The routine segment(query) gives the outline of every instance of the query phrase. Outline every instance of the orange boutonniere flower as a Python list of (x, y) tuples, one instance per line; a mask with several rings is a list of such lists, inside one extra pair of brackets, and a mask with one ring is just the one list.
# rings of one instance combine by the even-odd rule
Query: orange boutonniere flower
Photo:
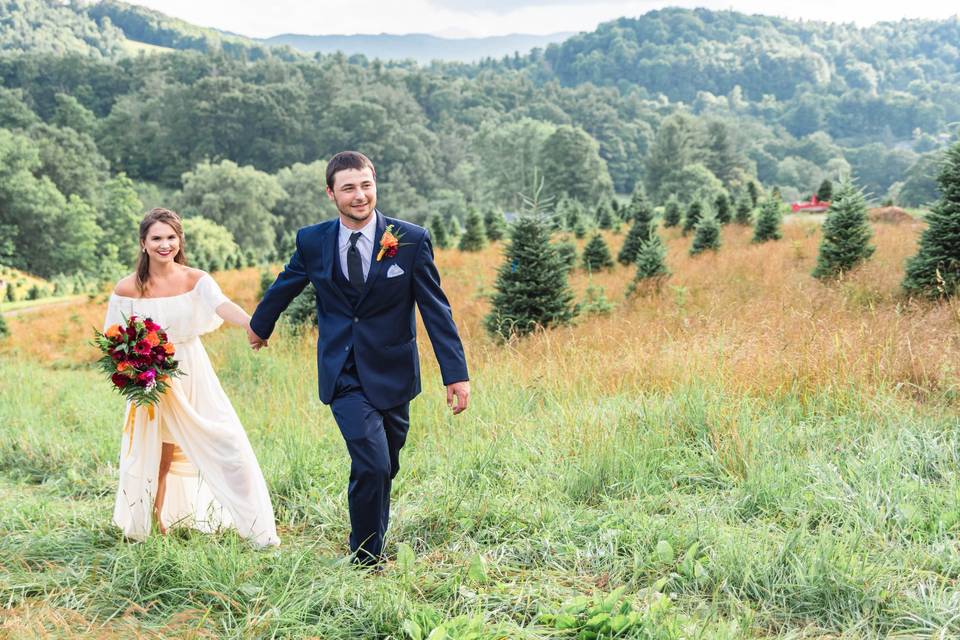
[(163, 348), (166, 355), (170, 356), (175, 354), (175, 348), (173, 344), (169, 342), (163, 343)]
[(109, 338), (118, 338), (121, 332), (120, 328), (118, 324), (114, 324), (108, 328), (104, 334)]
[(156, 331), (151, 331), (145, 336), (145, 340), (151, 347), (155, 347), (161, 345), (161, 341)]
[(400, 243), (400, 239), (403, 235), (399, 231), (395, 234), (393, 230), (393, 224), (386, 226), (380, 242), (380, 250), (377, 255), (376, 259), (378, 262), (384, 257), (391, 258), (396, 255), (399, 247), (406, 243)]

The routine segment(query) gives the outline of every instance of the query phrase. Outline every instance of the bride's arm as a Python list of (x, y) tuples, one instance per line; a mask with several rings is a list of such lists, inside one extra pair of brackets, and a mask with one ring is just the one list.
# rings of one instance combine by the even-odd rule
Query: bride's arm
[(228, 299), (215, 308), (215, 312), (224, 320), (232, 324), (246, 328), (249, 326), (250, 315), (238, 305), (232, 301)]

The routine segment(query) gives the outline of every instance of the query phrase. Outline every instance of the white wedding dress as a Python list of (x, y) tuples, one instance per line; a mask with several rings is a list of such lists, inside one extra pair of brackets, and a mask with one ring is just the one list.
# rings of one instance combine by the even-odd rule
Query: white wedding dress
[[(151, 414), (146, 407), (135, 408), (132, 432), (125, 430), (121, 439), (119, 481), (113, 519), (128, 538), (142, 541), (150, 532), (163, 441), (174, 442), (178, 448), (168, 476), (161, 520), (167, 526), (187, 526), (208, 532), (231, 526), (257, 546), (279, 545), (271, 501), (258, 462), (238, 417), (221, 386), (199, 337), (220, 327), (223, 321), (214, 310), (228, 300), (212, 277), (204, 273), (192, 291), (180, 295), (154, 298), (133, 298), (112, 294), (110, 299), (104, 327), (125, 322), (123, 317), (149, 318), (161, 326), (176, 349), (174, 356), (185, 375), (171, 380), (170, 387)], [(122, 424), (126, 424), (132, 407), (128, 402)]]

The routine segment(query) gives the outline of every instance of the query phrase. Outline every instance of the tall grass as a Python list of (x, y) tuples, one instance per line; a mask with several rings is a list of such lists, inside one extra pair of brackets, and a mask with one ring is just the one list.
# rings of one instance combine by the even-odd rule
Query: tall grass
[[(579, 596), (605, 594), (621, 586), (644, 620), (631, 637), (866, 637), (960, 635), (956, 581), (960, 573), (955, 542), (960, 527), (957, 306), (912, 304), (897, 294), (903, 260), (913, 249), (916, 228), (879, 225), (876, 230), (877, 256), (862, 269), (826, 286), (809, 277), (818, 246), (815, 229), (793, 223), (781, 242), (752, 247), (747, 229), (727, 228), (720, 253), (690, 258), (680, 236), (668, 238), (671, 280), (661, 293), (624, 301), (613, 314), (502, 346), (485, 337), (481, 323), (499, 256), (496, 246), (477, 254), (439, 252), (438, 260), (468, 352), (474, 396), (467, 414), (450, 417), (428, 341), (421, 340), (425, 392), (413, 403), (411, 432), (396, 484), (388, 553), (395, 557), (381, 574), (365, 574), (336, 562), (345, 553), (347, 453), (329, 411), (316, 400), (315, 336), (281, 330), (265, 352), (251, 353), (238, 330), (224, 329), (204, 341), (248, 432), (271, 489), (284, 544), (278, 551), (256, 552), (231, 533), (210, 536), (180, 532), (130, 545), (110, 524), (122, 403), (92, 371), (88, 328), (102, 322), (102, 297), (69, 311), (51, 310), (15, 317), (0, 362), (0, 627), (9, 636), (402, 638), (446, 624), (448, 637), (515, 638), (574, 637), (546, 619)], [(250, 309), (258, 273), (248, 270), (217, 275), (225, 290)], [(611, 299), (621, 299), (633, 272), (619, 266), (612, 273), (591, 275)], [(588, 279), (575, 273), (572, 286), (582, 296)]]

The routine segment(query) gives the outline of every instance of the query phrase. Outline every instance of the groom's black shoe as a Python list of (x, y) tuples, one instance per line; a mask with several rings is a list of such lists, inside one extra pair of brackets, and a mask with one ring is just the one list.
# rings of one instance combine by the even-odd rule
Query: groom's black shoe
[(358, 567), (378, 572), (382, 571), (386, 559), (384, 555), (374, 556), (362, 550), (359, 550), (353, 554), (352, 563)]

